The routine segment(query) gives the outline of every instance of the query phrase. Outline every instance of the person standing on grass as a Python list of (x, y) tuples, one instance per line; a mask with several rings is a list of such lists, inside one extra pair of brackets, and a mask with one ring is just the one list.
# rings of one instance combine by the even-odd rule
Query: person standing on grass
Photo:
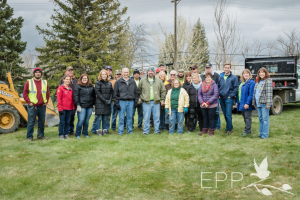
[[(138, 127), (141, 131), (143, 128), (142, 129), (143, 115), (143, 108), (142, 104), (138, 105), (137, 104), (137, 108), (134, 108), (133, 111), (132, 123), (134, 126), (134, 118), (136, 110), (137, 110), (138, 114)], [(135, 82), (137, 86), (138, 87), (141, 82), (140, 74), (139, 70), (135, 69), (133, 73), (133, 79)]]
[[(172, 89), (172, 81), (176, 80), (177, 78), (177, 72), (174, 70), (173, 69), (170, 73), (170, 79), (165, 82), (166, 93), (167, 95), (168, 91)], [(169, 121), (170, 117), (169, 112), (165, 112), (165, 120), (166, 130), (169, 130), (170, 126), (170, 119)], [(160, 67), (161, 69), (161, 66)], [(177, 127), (177, 124), (176, 125)]]
[(114, 90), (113, 94), (113, 98), (114, 100), (119, 113), (118, 133), (119, 135), (123, 135), (124, 129), (124, 122), (125, 114), (126, 112), (127, 120), (127, 134), (131, 134), (132, 132), (132, 123), (133, 109), (137, 107), (139, 98), (137, 85), (136, 85), (135, 81), (129, 78), (129, 70), (128, 68), (124, 68), (123, 67), (122, 72), (123, 77), (116, 81)]
[[(107, 71), (105, 70), (101, 70), (99, 74), (98, 79), (96, 82), (95, 87), (96, 98), (95, 105), (95, 114), (97, 119), (96, 123), (98, 127), (96, 127), (96, 132), (98, 136), (107, 135), (109, 132), (109, 122), (108, 122), (111, 112), (111, 106), (110, 106), (113, 96), (113, 90), (112, 83), (108, 80), (109, 76)], [(102, 130), (101, 127), (101, 122), (102, 124)]]
[(204, 80), (201, 87), (198, 91), (198, 97), (201, 108), (201, 110), (203, 118), (203, 125), (202, 132), (199, 134), (200, 136), (207, 133), (209, 128), (209, 136), (215, 135), (214, 134), (215, 126), (215, 122), (214, 118), (215, 114), (218, 104), (218, 99), (219, 93), (217, 84), (213, 81), (213, 77), (211, 73), (206, 73), (205, 76), (205, 82)]
[(186, 90), (181, 87), (181, 82), (177, 79), (175, 79), (172, 83), (172, 89), (168, 91), (168, 93), (166, 97), (165, 112), (169, 114), (171, 116), (170, 119), (170, 127), (169, 134), (173, 134), (175, 129), (175, 123), (176, 125), (178, 120), (178, 131), (177, 129), (178, 134), (182, 134), (183, 133), (184, 113), (188, 113), (189, 101), (189, 96), (186, 91)]
[(42, 74), (42, 69), (40, 68), (35, 68), (33, 71), (34, 78), (27, 80), (24, 87), (23, 93), (23, 97), (25, 101), (26, 101), (28, 105), (27, 109), (28, 113), (27, 134), (27, 140), (29, 141), (33, 141), (33, 137), (34, 127), (36, 119), (37, 116), (38, 118), (38, 128), (37, 139), (47, 139), (44, 135), (44, 127), (45, 121), (46, 107), (49, 100), (49, 88), (46, 80), (42, 80), (41, 78)]
[(239, 87), (238, 94), (236, 100), (236, 106), (238, 111), (241, 111), (245, 124), (245, 128), (244, 132), (241, 136), (246, 136), (247, 134), (251, 134), (252, 114), (252, 102), (255, 83), (252, 79), (252, 75), (249, 69), (244, 69), (241, 75), (241, 82)]
[[(183, 86), (183, 87), (187, 92), (187, 89), (192, 82), (191, 72), (187, 72), (185, 75)], [(185, 125), (187, 128), (188, 124), (188, 116), (187, 118), (188, 113), (186, 113), (185, 116)]]
[(92, 114), (93, 109), (93, 105), (95, 105), (95, 91), (94, 87), (91, 83), (89, 78), (87, 74), (82, 74), (79, 79), (78, 84), (75, 86), (74, 93), (75, 104), (77, 105), (77, 110), (78, 122), (77, 122), (75, 135), (77, 139), (80, 139), (81, 133), (86, 137), (88, 137), (88, 133), (89, 121)]
[(192, 132), (194, 130), (195, 122), (198, 119), (199, 124), (200, 132), (202, 132), (203, 124), (203, 120), (202, 113), (198, 98), (198, 92), (201, 87), (202, 83), (201, 81), (200, 83), (199, 75), (195, 73), (193, 73), (192, 76), (192, 82), (191, 83), (186, 90), (190, 100), (189, 112), (187, 113), (188, 119), (188, 132)]
[(257, 108), (259, 117), (259, 131), (260, 133), (258, 137), (261, 139), (265, 139), (269, 137), (269, 110), (273, 103), (273, 87), (272, 80), (266, 68), (260, 68), (257, 74), (257, 82), (254, 88), (254, 90), (252, 104)]
[(155, 77), (154, 72), (155, 71), (153, 67), (149, 67), (147, 73), (147, 77), (143, 78), (140, 82), (138, 89), (140, 97), (143, 103), (142, 103), (144, 115), (144, 129), (143, 133), (144, 135), (148, 135), (150, 130), (150, 119), (151, 113), (153, 116), (154, 126), (155, 130), (154, 133), (156, 134), (160, 134), (160, 107), (164, 105), (166, 89), (163, 83), (159, 78)]
[[(163, 104), (160, 108), (160, 130), (166, 130), (165, 117), (165, 107)], [(165, 88), (166, 81), (167, 83), (166, 79), (166, 75), (165, 72), (161, 71), (160, 71), (158, 75), (158, 77), (163, 83)]]
[(59, 127), (59, 138), (63, 140), (63, 139), (67, 139), (69, 138), (68, 134), (69, 128), (71, 121), (71, 116), (76, 114), (75, 113), (75, 106), (73, 93), (73, 89), (69, 86), (71, 81), (71, 76), (66, 74), (63, 78), (63, 85), (60, 85), (57, 90), (57, 105), (59, 113), (60, 120)]
[[(205, 74), (207, 73), (211, 73), (213, 77), (214, 82), (218, 84), (217, 85), (220, 93), (221, 88), (224, 86), (224, 80), (222, 76), (221, 76), (217, 73), (213, 71), (213, 67), (211, 63), (207, 63), (205, 66), (205, 71), (202, 75), (201, 73), (201, 80), (202, 82), (205, 81)], [(220, 130), (221, 126), (220, 111), (220, 102), (218, 97), (218, 106), (216, 110), (215, 119), (215, 128), (216, 130)]]
[(238, 80), (236, 76), (232, 74), (231, 69), (231, 64), (229, 63), (225, 63), (224, 66), (224, 72), (220, 74), (223, 78), (224, 79), (224, 83), (222, 87), (220, 89), (220, 95), (219, 93), (220, 98), (220, 102), (221, 106), (226, 122), (226, 127), (225, 134), (229, 135), (233, 132), (232, 117), (232, 108), (234, 103), (234, 99), (235, 99), (238, 92), (238, 89), (239, 85)]
[[(118, 113), (118, 110), (117, 110), (115, 102), (111, 102), (113, 103), (113, 106), (111, 112), (112, 116), (111, 117), (112, 121), (111, 119), (111, 128), (114, 132), (116, 129), (116, 121)], [(114, 75), (115, 82), (121, 78), (121, 70), (115, 70), (115, 77)], [(113, 85), (113, 90), (114, 88), (114, 83)]]
[[(78, 81), (77, 80), (74, 75), (73, 71), (73, 67), (72, 66), (68, 66), (66, 69), (65, 75), (69, 75), (71, 78), (69, 86), (74, 92), (75, 86), (76, 86)], [(74, 130), (74, 122), (76, 110), (75, 111), (73, 114), (72, 112), (70, 124), (68, 132), (69, 135), (75, 135)], [(63, 85), (64, 84), (63, 82), (63, 78), (61, 78), (59, 82), (59, 85)], [(75, 107), (76, 109), (76, 106)]]

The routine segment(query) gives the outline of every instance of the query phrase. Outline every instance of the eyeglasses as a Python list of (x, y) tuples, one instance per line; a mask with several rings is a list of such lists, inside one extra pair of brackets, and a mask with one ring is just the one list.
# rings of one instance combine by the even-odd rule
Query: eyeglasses
[(191, 68), (191, 70), (194, 70), (198, 68), (196, 68)]
[(169, 74), (172, 76), (176, 76), (176, 74)]
[(120, 74), (115, 74), (118, 75), (122, 75)]

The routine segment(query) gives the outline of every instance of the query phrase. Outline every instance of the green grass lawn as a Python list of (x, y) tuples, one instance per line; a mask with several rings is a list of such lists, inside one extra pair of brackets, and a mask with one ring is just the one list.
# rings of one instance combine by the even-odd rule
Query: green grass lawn
[[(241, 115), (233, 115), (234, 133), (229, 136), (224, 135), (225, 126), (223, 114), (221, 116), (222, 126), (221, 131), (217, 131), (213, 137), (203, 136), (198, 136), (199, 130), (188, 134), (186, 128), (184, 134), (180, 135), (176, 134), (170, 135), (164, 130), (161, 135), (154, 135), (152, 127), (149, 136), (145, 136), (136, 127), (133, 134), (120, 136), (115, 132), (103, 137), (92, 135), (88, 138), (77, 140), (74, 136), (68, 140), (59, 140), (58, 135), (58, 127), (46, 128), (45, 133), (49, 140), (28, 142), (26, 138), (26, 128), (22, 128), (14, 133), (0, 135), (0, 199), (267, 199), (300, 199), (299, 171), (300, 167), (300, 122), (300, 104), (290, 104), (285, 106), (282, 114), (278, 116), (270, 116), (270, 138), (263, 140), (258, 138), (258, 117), (253, 117), (252, 134), (246, 137), (240, 136), (243, 131), (244, 123)], [(274, 189), (268, 189), (274, 194), (270, 197), (263, 196), (253, 186), (243, 190), (241, 188), (260, 180), (255, 176), (250, 176), (251, 173), (256, 173), (253, 163), (254, 157), (259, 165), (266, 156), (268, 160), (268, 169), (271, 173), (268, 179), (261, 183), (279, 188), (284, 184), (289, 184), (292, 188), (293, 195)], [(243, 180), (234, 183), (231, 189), (231, 172), (239, 172), (243, 174)], [(216, 184), (216, 172), (223, 172), (227, 174), (227, 180)], [(225, 174), (218, 174), (218, 180), (225, 179)], [(237, 180), (242, 176), (236, 173), (233, 178)], [(213, 188), (201, 188), (201, 179), (203, 186)], [(90, 129), (92, 125), (93, 115), (90, 121)], [(201, 175), (204, 172), (212, 172)], [(34, 135), (36, 139), (36, 130)]]

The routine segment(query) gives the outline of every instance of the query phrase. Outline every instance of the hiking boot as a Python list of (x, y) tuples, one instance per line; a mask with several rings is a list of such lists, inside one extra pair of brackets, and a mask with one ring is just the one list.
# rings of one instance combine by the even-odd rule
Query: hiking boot
[(96, 132), (98, 136), (102, 136), (102, 129), (98, 129), (97, 131), (96, 129)]
[(216, 129), (209, 129), (209, 134), (207, 135), (212, 136), (214, 135), (214, 130)]
[(208, 132), (208, 128), (203, 128), (203, 131), (198, 135), (202, 136), (202, 135), (207, 133)]
[(39, 136), (36, 138), (39, 140), (48, 139), (48, 137), (44, 137), (43, 135), (43, 137)]
[(71, 138), (67, 135), (63, 136), (66, 138), (64, 139), (68, 139)]
[(64, 136), (64, 135), (60, 135), (59, 137), (62, 141), (63, 140), (65, 139)]
[(229, 135), (233, 132), (233, 130), (229, 130), (231, 131), (228, 131), (224, 134)]
[(107, 135), (108, 133), (107, 129), (104, 129), (102, 132), (103, 136)]
[(27, 138), (28, 141), (33, 141), (33, 138)]

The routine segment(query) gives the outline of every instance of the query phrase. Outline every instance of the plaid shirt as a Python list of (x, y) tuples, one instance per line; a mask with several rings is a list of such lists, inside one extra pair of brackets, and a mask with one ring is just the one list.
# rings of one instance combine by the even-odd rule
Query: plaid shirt
[[(273, 88), (272, 79), (268, 78), (262, 83), (259, 95), (259, 104), (262, 105), (266, 105), (266, 107), (271, 107), (271, 106), (273, 103)], [(252, 104), (255, 106), (257, 106), (255, 96), (257, 85), (260, 83), (256, 83), (255, 88), (254, 86), (254, 91), (253, 95)]]

